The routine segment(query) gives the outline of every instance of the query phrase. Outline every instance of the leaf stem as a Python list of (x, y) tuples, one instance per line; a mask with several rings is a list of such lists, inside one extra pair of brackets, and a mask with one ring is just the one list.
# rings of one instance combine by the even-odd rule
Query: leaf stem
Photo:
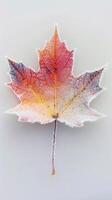
[(52, 175), (55, 175), (56, 170), (55, 169), (55, 153), (56, 143), (56, 139), (57, 125), (57, 119), (55, 119), (54, 124), (53, 136), (52, 141)]

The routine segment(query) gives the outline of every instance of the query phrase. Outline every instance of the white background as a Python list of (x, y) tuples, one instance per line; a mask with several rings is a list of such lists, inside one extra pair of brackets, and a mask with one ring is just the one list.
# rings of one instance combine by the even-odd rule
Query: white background
[[(66, 0), (59, 0), (55, 1), (51, 0), (33, 0), (28, 2), (27, 0), (0, 0), (0, 199), (3, 200), (112, 200), (112, 1), (110, 0)], [(81, 128), (70, 128), (62, 124), (58, 123), (56, 159), (57, 172), (55, 176), (51, 176), (51, 162), (50, 158), (51, 148), (51, 139), (54, 124), (43, 125), (22, 123), (16, 121), (18, 117), (4, 114), (4, 111), (16, 105), (19, 102), (9, 89), (4, 86), (4, 83), (10, 81), (7, 73), (9, 69), (5, 55), (17, 61), (22, 61), (26, 66), (30, 66), (36, 69), (38, 65), (36, 49), (43, 47), (45, 40), (51, 36), (56, 23), (59, 25), (61, 39), (66, 40), (70, 49), (77, 48), (74, 66), (74, 71), (76, 75), (87, 70), (95, 70), (103, 65), (108, 64), (103, 75), (102, 84), (107, 89), (92, 103), (92, 107), (108, 116), (94, 123), (86, 123), (85, 127)]]

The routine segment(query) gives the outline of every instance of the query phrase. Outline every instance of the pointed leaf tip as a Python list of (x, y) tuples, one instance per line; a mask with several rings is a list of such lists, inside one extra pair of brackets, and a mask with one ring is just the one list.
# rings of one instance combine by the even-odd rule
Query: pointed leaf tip
[(55, 26), (53, 36), (53, 38), (57, 39), (55, 38), (59, 39), (59, 37), (58, 28), (56, 24)]
[(15, 64), (15, 61), (12, 60), (8, 58), (7, 60), (8, 60), (9, 65), (11, 65)]
[(55, 35), (58, 35), (58, 28), (56, 24), (55, 26), (55, 30), (54, 31)]

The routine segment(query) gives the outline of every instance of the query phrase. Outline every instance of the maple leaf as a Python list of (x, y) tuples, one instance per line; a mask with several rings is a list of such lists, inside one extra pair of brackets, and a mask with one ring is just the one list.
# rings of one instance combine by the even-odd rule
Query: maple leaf
[(90, 103), (102, 89), (99, 85), (100, 78), (103, 70), (103, 68), (99, 70), (92, 72), (87, 72), (77, 77), (74, 76), (72, 72), (73, 58), (73, 51), (69, 51), (65, 45), (65, 43), (60, 41), (56, 27), (52, 38), (48, 41), (43, 49), (39, 50), (39, 62), (40, 68), (36, 73), (33, 69), (26, 67), (21, 63), (17, 63), (9, 59), (8, 59), (10, 67), (10, 75), (11, 81), (8, 85), (18, 97), (20, 101), (18, 105), (9, 111), (10, 113), (18, 115), (19, 121), (32, 122), (38, 122), (42, 124), (49, 123), (54, 121), (55, 123), (54, 131), (53, 135), (52, 154), (52, 174), (55, 174), (54, 157), (55, 152), (56, 132), (56, 124), (57, 120), (66, 124), (72, 127), (82, 127), (85, 121), (94, 121), (101, 117), (102, 115), (91, 108), (90, 107)]

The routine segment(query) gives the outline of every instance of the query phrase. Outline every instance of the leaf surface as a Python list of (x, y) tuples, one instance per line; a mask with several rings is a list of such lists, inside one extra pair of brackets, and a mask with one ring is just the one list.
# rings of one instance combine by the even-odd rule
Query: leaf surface
[(99, 113), (90, 108), (90, 102), (102, 89), (99, 85), (100, 78), (102, 73), (103, 69), (98, 70), (93, 72), (87, 72), (77, 77), (73, 75), (72, 71), (73, 61), (73, 51), (68, 50), (64, 42), (61, 42), (58, 33), (56, 28), (51, 39), (46, 44), (43, 49), (39, 50), (39, 63), (40, 67), (38, 71), (36, 72), (30, 68), (26, 67), (21, 63), (17, 63), (9, 59), (11, 81), (8, 85), (14, 92), (20, 100), (20, 104), (19, 104), (14, 108), (8, 111), (11, 113), (17, 114), (20, 121), (33, 122), (38, 122), (42, 124), (51, 122), (56, 119), (61, 122), (63, 122), (72, 127), (76, 126), (79, 127), (83, 125), (85, 121), (94, 121), (101, 117)]

